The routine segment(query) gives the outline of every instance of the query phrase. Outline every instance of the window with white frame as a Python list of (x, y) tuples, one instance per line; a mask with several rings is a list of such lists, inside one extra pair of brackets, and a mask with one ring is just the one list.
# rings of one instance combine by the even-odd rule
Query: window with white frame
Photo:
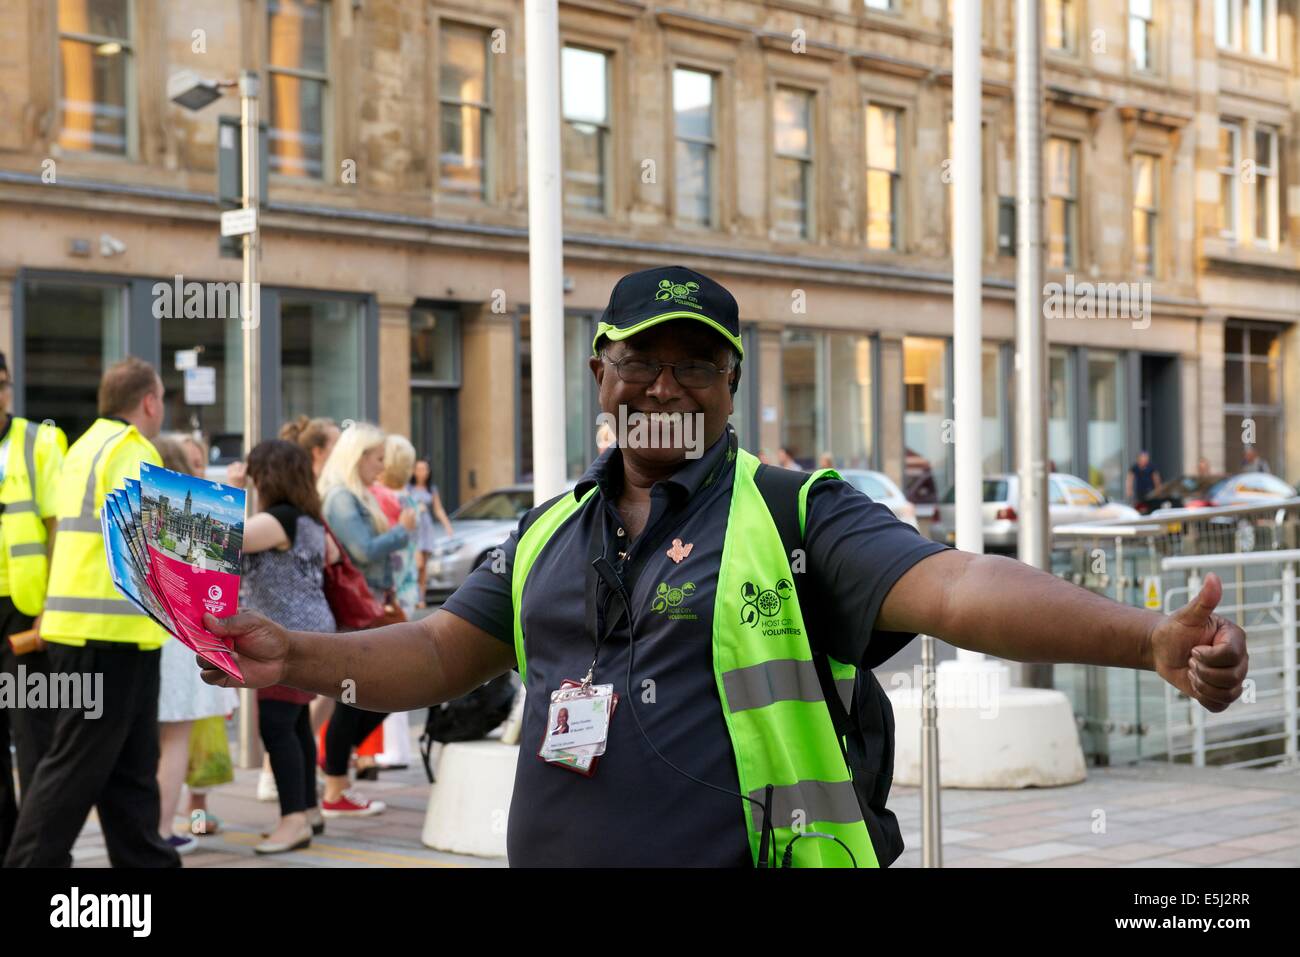
[(1277, 0), (1215, 0), (1215, 38), (1218, 47), (1236, 51), (1245, 51), (1258, 57), (1277, 58)]
[(1221, 122), (1219, 128), (1218, 153), (1219, 202), (1217, 211), (1218, 219), (1217, 223), (1220, 236), (1235, 242), (1238, 230), (1238, 172), (1241, 167), (1241, 126), (1232, 122)]
[(1128, 42), (1131, 65), (1133, 69), (1144, 72), (1153, 72), (1157, 69), (1155, 44), (1156, 32), (1154, 13), (1155, 0), (1129, 0), (1129, 19)]
[(808, 91), (781, 87), (775, 91), (773, 103), (774, 162), (773, 179), (773, 228), (778, 235), (789, 238), (807, 238), (812, 234), (813, 182), (813, 114), (814, 94)]
[(1133, 259), (1138, 275), (1155, 276), (1157, 271), (1158, 234), (1159, 158), (1155, 155), (1138, 153), (1132, 158), (1133, 196), (1132, 220)]
[(676, 145), (675, 156), (675, 206), (677, 223), (708, 228), (714, 221), (714, 190), (717, 146), (715, 123), (716, 114), (715, 93), (716, 81), (713, 74), (688, 68), (678, 68), (673, 70), (673, 102)]
[(320, 179), (324, 171), (326, 109), (328, 88), (328, 0), (268, 0), (268, 45), (267, 68), (269, 83), (268, 163), (271, 172), (289, 176)]
[(1278, 176), (1278, 134), (1276, 130), (1265, 126), (1256, 126), (1254, 138), (1254, 171), (1255, 214), (1254, 235), (1256, 244), (1272, 249), (1278, 247), (1280, 222)]
[(601, 51), (567, 45), (562, 50), (561, 74), (563, 117), (563, 151), (566, 210), (599, 215), (606, 213), (609, 182), (610, 119), (609, 96), (609, 55)]
[(897, 0), (864, 0), (865, 7), (869, 10), (889, 12), (895, 11)]
[(473, 26), (444, 22), (440, 25), (439, 62), (439, 188), (448, 195), (482, 200), (488, 197), (491, 148), (492, 85), (489, 67), (488, 44), (489, 36), (486, 30)]
[(900, 248), (900, 229), (902, 214), (901, 163), (901, 133), (903, 121), (902, 110), (870, 103), (866, 109), (866, 238), (868, 248), (878, 250), (896, 250)]
[(133, 98), (131, 7), (129, 0), (60, 0), (57, 12), (59, 52), (57, 142), (62, 149), (125, 156), (131, 154)]
[(1059, 269), (1072, 269), (1078, 264), (1078, 143), (1059, 137), (1050, 137), (1046, 149), (1048, 202), (1047, 207), (1046, 267)]
[(1077, 10), (1075, 0), (1045, 0), (1043, 9), (1046, 45), (1048, 49), (1073, 54), (1077, 49)]

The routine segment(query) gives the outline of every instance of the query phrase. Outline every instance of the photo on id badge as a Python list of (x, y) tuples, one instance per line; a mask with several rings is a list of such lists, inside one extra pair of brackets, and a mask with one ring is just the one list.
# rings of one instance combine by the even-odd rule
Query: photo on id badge
[(554, 701), (550, 704), (548, 718), (548, 732), (544, 750), (551, 751), (574, 748), (598, 743), (603, 739), (608, 723), (608, 699), (604, 697), (583, 697), (574, 699)]

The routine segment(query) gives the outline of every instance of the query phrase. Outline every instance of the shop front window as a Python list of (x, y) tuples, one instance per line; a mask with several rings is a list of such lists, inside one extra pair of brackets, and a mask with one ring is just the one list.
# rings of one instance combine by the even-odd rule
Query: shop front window
[(1050, 470), (1069, 474), (1074, 471), (1074, 418), (1075, 414), (1073, 366), (1070, 355), (1065, 349), (1052, 349), (1049, 354), (1049, 409), (1048, 432)]
[(1230, 474), (1249, 465), (1245, 460), (1246, 449), (1252, 448), (1273, 474), (1284, 474), (1282, 435), (1283, 387), (1281, 333), (1275, 327), (1229, 322), (1225, 328), (1225, 377), (1224, 400), (1225, 424), (1225, 468)]
[(164, 383), (166, 414), (164, 429), (192, 433), (201, 437), (209, 451), (209, 462), (221, 465), (242, 455), (244, 424), (243, 395), (243, 330), (238, 316), (227, 319), (160, 318), (161, 363), (159, 370)]
[(66, 434), (71, 443), (97, 419), (98, 389), (104, 369), (125, 356), (124, 334), (127, 292), (123, 285), (27, 280), (23, 286), (23, 351), (21, 384), (24, 394), (23, 414), (34, 421), (53, 420)]
[(801, 330), (785, 329), (782, 340), (782, 378), (783, 412), (781, 445), (804, 467), (812, 467), (827, 443), (826, 414), (824, 395), (827, 377), (825, 364), (824, 333)]
[(903, 346), (905, 403), (904, 408), (904, 492), (912, 502), (934, 503), (950, 486), (949, 454), (951, 447), (944, 421), (952, 416), (946, 369), (946, 341), (938, 338), (905, 337)]
[(363, 418), (365, 406), (362, 393), (364, 307), (359, 301), (338, 299), (313, 300), (285, 295), (280, 299), (282, 406), (282, 416), (286, 420), (305, 414), (311, 417), (326, 416), (338, 420)]
[(1088, 426), (1088, 470), (1087, 481), (1113, 498), (1122, 498), (1125, 473), (1123, 412), (1125, 408), (1123, 364), (1119, 355), (1090, 352), (1087, 358), (1089, 415)]
[(835, 468), (868, 469), (872, 467), (874, 427), (873, 414), (873, 358), (871, 337), (850, 333), (829, 333), (828, 338), (830, 450)]
[(1004, 472), (1004, 459), (1005, 411), (1007, 404), (1007, 376), (1002, 373), (1002, 351), (998, 344), (987, 344), (982, 347), (981, 360), (981, 430), (982, 474), (986, 475)]

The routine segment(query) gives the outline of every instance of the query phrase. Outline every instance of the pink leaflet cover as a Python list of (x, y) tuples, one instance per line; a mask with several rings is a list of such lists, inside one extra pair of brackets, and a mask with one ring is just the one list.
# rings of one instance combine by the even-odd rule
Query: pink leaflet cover
[(216, 571), (197, 570), (191, 565), (166, 556), (150, 545), (150, 553), (156, 590), (166, 603), (178, 630), (173, 634), (184, 644), (231, 676), (242, 682), (242, 674), (232, 656), (233, 642), (215, 635), (202, 626), (202, 616), (209, 612), (218, 617), (227, 617), (235, 613), (237, 607), (227, 596), (238, 596), (240, 576)]
[(242, 490), (142, 463), (140, 477), (142, 501), (141, 526), (149, 557), (151, 588), (167, 607), (177, 628), (175, 637), (206, 660), (241, 682), (244, 678), (233, 657), (233, 642), (210, 633), (201, 623), (205, 612), (224, 618), (237, 612), (246, 493)]

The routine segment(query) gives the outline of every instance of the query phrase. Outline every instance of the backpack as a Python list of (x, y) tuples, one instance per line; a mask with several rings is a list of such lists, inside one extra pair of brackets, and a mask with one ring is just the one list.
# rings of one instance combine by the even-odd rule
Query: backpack
[[(851, 774), (856, 796), (880, 866), (887, 867), (899, 857), (904, 845), (896, 816), (885, 806), (892, 781), (894, 761), (894, 718), (890, 701), (870, 668), (858, 666), (850, 715), (836, 689), (827, 653), (818, 649), (811, 636), (819, 632), (815, 602), (804, 583), (804, 575), (792, 575), (811, 646), (813, 661), (844, 758)], [(780, 535), (787, 558), (803, 545), (799, 517), (799, 496), (809, 474), (760, 463), (753, 478)]]
[(430, 754), (434, 740), (446, 743), (480, 740), (503, 723), (510, 714), (516, 693), (514, 673), (507, 671), (461, 698), (431, 707), (428, 714), (424, 731), (419, 741), (427, 777), (432, 784), (435, 780), (430, 761)]

